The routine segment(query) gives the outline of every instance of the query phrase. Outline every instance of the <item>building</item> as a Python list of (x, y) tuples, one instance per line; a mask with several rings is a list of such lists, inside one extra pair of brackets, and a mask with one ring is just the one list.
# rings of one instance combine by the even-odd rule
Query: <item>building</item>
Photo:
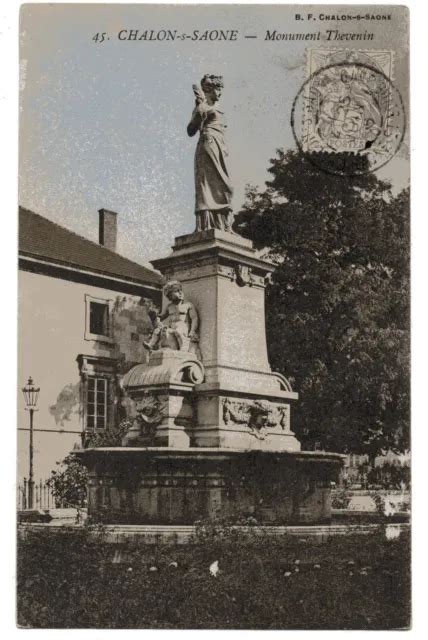
[(410, 452), (406, 451), (401, 453), (396, 453), (391, 450), (389, 450), (384, 453), (376, 457), (374, 461), (374, 467), (382, 467), (386, 465), (390, 465), (396, 467), (410, 467), (411, 459)]
[[(34, 480), (46, 479), (59, 461), (71, 451), (76, 443), (81, 443), (83, 434), (106, 429), (119, 421), (121, 416), (119, 377), (134, 364), (144, 360), (146, 353), (142, 343), (152, 329), (148, 312), (151, 307), (160, 305), (162, 280), (159, 274), (116, 253), (117, 214), (102, 208), (99, 212), (99, 245), (31, 211), (21, 208), (19, 214), (18, 385), (22, 389), (30, 375), (41, 389), (34, 421)], [(18, 482), (29, 475), (29, 419), (20, 390), (18, 404)]]

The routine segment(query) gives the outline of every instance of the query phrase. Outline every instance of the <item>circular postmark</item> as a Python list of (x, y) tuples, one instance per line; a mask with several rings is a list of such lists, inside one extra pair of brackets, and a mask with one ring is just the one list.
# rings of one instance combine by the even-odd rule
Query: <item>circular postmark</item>
[(405, 134), (405, 111), (401, 94), (383, 71), (369, 64), (355, 61), (335, 62), (317, 70), (305, 81), (294, 100), (291, 115), (291, 125), (296, 144), (309, 161), (325, 172), (348, 176), (359, 175), (377, 170), (389, 162), (399, 150)]

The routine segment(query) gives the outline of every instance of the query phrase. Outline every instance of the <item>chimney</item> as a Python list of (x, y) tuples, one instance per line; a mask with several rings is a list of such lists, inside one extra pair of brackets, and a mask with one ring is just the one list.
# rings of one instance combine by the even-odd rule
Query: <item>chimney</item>
[(117, 229), (117, 213), (103, 208), (99, 210), (99, 244), (112, 251), (116, 251)]

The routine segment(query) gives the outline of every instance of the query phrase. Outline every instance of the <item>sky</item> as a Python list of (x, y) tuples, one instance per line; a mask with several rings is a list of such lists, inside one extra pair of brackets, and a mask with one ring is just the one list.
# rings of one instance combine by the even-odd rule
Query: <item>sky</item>
[[(243, 205), (246, 184), (263, 186), (268, 176), (267, 168), (276, 148), (296, 148), (289, 121), (293, 99), (306, 79), (306, 42), (265, 42), (266, 29), (288, 32), (313, 31), (339, 27), (334, 22), (300, 24), (294, 20), (295, 6), (250, 6), (68, 5), (23, 5), (20, 24), (20, 131), (19, 196), (20, 204), (90, 239), (98, 240), (98, 209), (104, 207), (118, 212), (118, 252), (142, 264), (169, 253), (174, 237), (194, 231), (194, 198), (193, 161), (196, 138), (187, 138), (186, 129), (194, 104), (192, 87), (206, 72), (224, 76), (225, 85), (221, 105), (228, 122), (227, 138), (234, 194), (234, 211)], [(364, 43), (364, 50), (395, 47), (394, 79), (407, 105), (407, 45), (404, 20), (391, 23), (368, 23), (365, 28), (375, 33), (374, 41)], [(178, 29), (180, 33), (208, 29), (239, 30), (239, 40), (230, 42), (158, 41), (120, 41), (116, 36), (121, 29)], [(406, 139), (398, 154), (378, 174), (392, 181), (396, 191), (408, 184), (408, 143)], [(96, 33), (108, 34), (102, 44), (92, 41)], [(357, 31), (354, 26), (340, 24), (341, 31)], [(258, 34), (258, 39), (244, 39), (242, 34)]]

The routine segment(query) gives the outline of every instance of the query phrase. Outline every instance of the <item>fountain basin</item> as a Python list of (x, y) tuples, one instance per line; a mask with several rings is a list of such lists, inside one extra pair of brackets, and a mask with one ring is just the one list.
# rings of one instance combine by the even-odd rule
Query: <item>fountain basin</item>
[(310, 524), (331, 522), (331, 483), (337, 481), (344, 457), (338, 454), (320, 452), (247, 450), (243, 449), (144, 447), (106, 447), (80, 450), (73, 453), (85, 464), (89, 472), (88, 489), (88, 516), (92, 522), (111, 524), (192, 524), (197, 520), (221, 517), (253, 517), (261, 524)]

